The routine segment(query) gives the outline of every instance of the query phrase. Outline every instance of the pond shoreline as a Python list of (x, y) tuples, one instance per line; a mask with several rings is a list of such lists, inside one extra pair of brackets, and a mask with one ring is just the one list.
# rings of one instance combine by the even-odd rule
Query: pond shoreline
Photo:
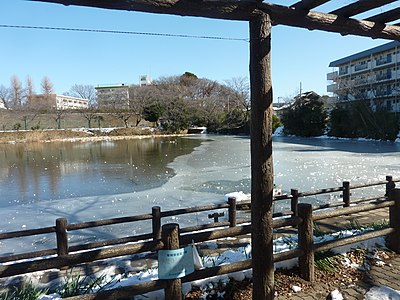
[(37, 142), (41, 143), (58, 142), (93, 142), (109, 140), (118, 140), (139, 139), (157, 137), (180, 136), (185, 136), (189, 134), (185, 133), (175, 133), (177, 134), (163, 133), (159, 129), (145, 127), (143, 128), (125, 128), (95, 129), (82, 129), (36, 130), (4, 131), (0, 133), (0, 144), (34, 143)]

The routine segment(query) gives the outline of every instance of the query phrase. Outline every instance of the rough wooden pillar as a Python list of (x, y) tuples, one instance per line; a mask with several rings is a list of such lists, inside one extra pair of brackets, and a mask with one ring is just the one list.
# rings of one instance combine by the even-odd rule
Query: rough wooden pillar
[(57, 252), (58, 256), (67, 255), (68, 253), (68, 240), (67, 227), (68, 223), (66, 218), (60, 218), (56, 219), (56, 228), (57, 248)]
[(272, 86), (270, 61), (271, 39), (271, 23), (269, 15), (261, 14), (250, 21), (250, 75), (251, 97), (251, 199), (252, 234), (253, 287), (253, 299), (274, 299), (273, 235), (272, 215), (273, 211), (273, 172), (272, 149)]
[[(179, 249), (179, 224), (173, 223), (169, 223), (171, 224), (166, 224), (162, 226), (162, 240), (164, 244), (164, 250), (172, 250)], [(181, 278), (177, 279), (167, 280), (167, 284), (165, 290), (165, 300), (182, 300), (182, 291)]]
[(390, 194), (391, 192), (396, 186), (393, 180), (393, 177), (391, 176), (386, 176), (386, 182), (387, 180), (386, 186), (386, 190), (385, 195), (386, 197), (390, 197)]
[(234, 197), (229, 197), (228, 200), (229, 205), (228, 214), (230, 225), (230, 227), (235, 227), (237, 222), (236, 217), (236, 198)]
[(349, 207), (350, 205), (350, 182), (346, 181), (344, 181), (343, 184), (343, 203), (344, 201), (343, 207)]
[(303, 255), (299, 257), (299, 267), (302, 279), (313, 282), (315, 277), (314, 272), (314, 254), (313, 229), (312, 208), (312, 204), (301, 203), (298, 207), (298, 215), (303, 219), (302, 223), (298, 227), (298, 245), (300, 249), (304, 251)]
[(152, 224), (153, 240), (156, 240), (161, 238), (161, 210), (160, 206), (153, 206), (152, 209), (152, 216), (153, 216), (152, 220)]
[(396, 230), (391, 234), (389, 235), (388, 242), (388, 248), (397, 253), (400, 253), (400, 189), (394, 188), (390, 193), (390, 199), (391, 201), (395, 201), (395, 205), (390, 207), (389, 209), (389, 213), (390, 227), (395, 229), (393, 230)]
[(298, 214), (298, 203), (299, 193), (298, 189), (291, 189), (291, 197), (292, 195), (291, 202), (291, 209), (293, 216), (297, 216)]

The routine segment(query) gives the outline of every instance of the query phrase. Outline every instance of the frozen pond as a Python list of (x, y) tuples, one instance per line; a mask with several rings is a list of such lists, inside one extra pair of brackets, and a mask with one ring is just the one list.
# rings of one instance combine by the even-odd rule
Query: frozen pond
[[(250, 142), (248, 137), (203, 135), (190, 137), (157, 138), (123, 141), (108, 141), (92, 143), (61, 143), (10, 145), (0, 145), (0, 203), (1, 209), (0, 216), (1, 232), (28, 229), (54, 225), (56, 218), (65, 217), (72, 223), (147, 213), (151, 213), (151, 206), (158, 205), (164, 210), (223, 202), (223, 194), (235, 191), (250, 192)], [(353, 183), (366, 183), (385, 179), (386, 174), (400, 179), (400, 145), (396, 143), (274, 137), (274, 161), (275, 183), (285, 191), (295, 187), (301, 191), (340, 186), (345, 179)], [(96, 228), (82, 232), (71, 234), (71, 243), (78, 241), (88, 242), (103, 238), (112, 238), (150, 231), (150, 222), (142, 222), (134, 225), (114, 226), (102, 229)], [(27, 248), (31, 251), (55, 246), (54, 235), (36, 237), (31, 239), (5, 240), (0, 243), (0, 254), (15, 253)], [(189, 219), (178, 221), (194, 225), (208, 221), (205, 214), (197, 214)], [(309, 201), (328, 201), (316, 198)], [(383, 194), (383, 187), (378, 192)]]

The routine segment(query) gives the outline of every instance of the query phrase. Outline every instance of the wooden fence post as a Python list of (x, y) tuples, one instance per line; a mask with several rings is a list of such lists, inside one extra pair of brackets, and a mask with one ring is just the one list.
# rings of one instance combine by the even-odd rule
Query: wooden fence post
[(298, 189), (291, 189), (291, 209), (293, 216), (297, 216), (298, 214), (298, 193), (299, 195)]
[(229, 197), (228, 200), (229, 205), (228, 212), (228, 216), (230, 224), (230, 227), (235, 227), (237, 223), (236, 222), (236, 198), (234, 197)]
[(156, 240), (161, 239), (161, 210), (160, 206), (153, 206), (152, 209), (152, 226), (153, 240)]
[(299, 268), (301, 273), (301, 277), (306, 280), (312, 282), (314, 281), (314, 250), (313, 231), (312, 208), (311, 204), (302, 203), (298, 205), (298, 214), (302, 221), (298, 226), (298, 247), (305, 252), (303, 255), (299, 257)]
[(393, 181), (393, 177), (391, 176), (386, 176), (386, 182), (387, 180), (386, 186), (386, 190), (385, 195), (386, 197), (390, 197), (390, 194), (391, 192), (395, 187), (396, 186), (394, 182)]
[[(174, 250), (179, 248), (179, 225), (175, 223), (167, 224), (162, 226), (162, 240), (164, 244), (164, 250)], [(182, 292), (181, 279), (176, 279), (166, 280), (167, 284), (165, 290), (165, 300), (182, 300)]]
[(343, 184), (343, 193), (342, 191), (343, 196), (343, 200), (344, 204), (343, 207), (349, 207), (350, 205), (350, 182), (346, 181), (344, 181)]
[(60, 218), (56, 219), (56, 230), (57, 248), (57, 252), (58, 256), (67, 255), (68, 253), (68, 244), (67, 225), (68, 223), (66, 218)]
[(391, 234), (389, 236), (388, 243), (389, 249), (397, 253), (400, 253), (400, 189), (396, 188), (391, 191), (390, 195), (390, 199), (391, 201), (395, 201), (395, 205), (394, 206), (390, 206), (389, 211), (390, 228), (394, 228), (395, 231)]

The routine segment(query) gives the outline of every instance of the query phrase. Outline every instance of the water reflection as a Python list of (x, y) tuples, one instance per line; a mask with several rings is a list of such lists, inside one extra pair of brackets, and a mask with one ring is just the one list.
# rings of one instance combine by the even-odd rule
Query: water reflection
[(167, 168), (167, 164), (173, 161), (175, 157), (193, 152), (193, 148), (200, 145), (200, 140), (177, 137), (151, 138), (117, 141), (107, 141), (91, 143), (38, 143), (7, 145), (0, 145), (0, 189), (2, 196), (0, 202), (2, 207), (14, 204), (24, 204), (52, 199), (60, 199), (73, 197), (106, 195), (140, 191), (160, 186), (174, 175), (173, 170)]

